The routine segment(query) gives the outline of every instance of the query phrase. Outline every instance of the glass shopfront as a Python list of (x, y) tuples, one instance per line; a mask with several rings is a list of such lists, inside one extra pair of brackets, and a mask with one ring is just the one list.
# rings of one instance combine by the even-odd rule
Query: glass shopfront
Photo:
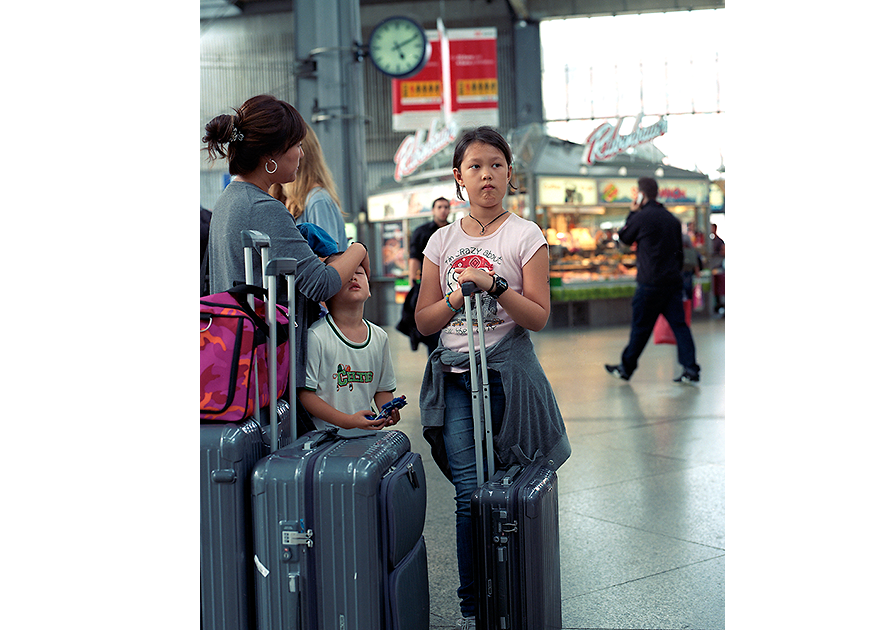
[[(551, 285), (564, 286), (600, 281), (627, 280), (635, 278), (635, 250), (619, 242), (618, 232), (623, 226), (637, 191), (637, 178), (540, 177), (536, 178), (537, 193), (536, 221), (544, 230), (550, 248), (551, 268)], [(708, 180), (667, 180), (657, 178), (660, 189), (658, 200), (695, 232), (704, 232), (707, 219)]]

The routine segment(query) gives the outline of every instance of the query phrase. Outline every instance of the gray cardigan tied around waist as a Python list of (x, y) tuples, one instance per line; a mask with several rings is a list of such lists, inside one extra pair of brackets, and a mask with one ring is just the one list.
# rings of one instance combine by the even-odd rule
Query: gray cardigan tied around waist
[[(487, 367), (500, 372), (506, 401), (501, 429), (494, 437), (495, 454), (502, 466), (539, 460), (555, 471), (570, 457), (571, 449), (563, 419), (550, 384), (537, 357), (528, 330), (518, 325), (509, 334), (487, 350)], [(419, 403), (424, 436), (431, 446), (434, 459), (446, 476), (450, 478), (442, 434), (445, 411), (444, 366), (469, 369), (469, 354), (447, 349), (441, 345), (430, 355), (421, 387)]]

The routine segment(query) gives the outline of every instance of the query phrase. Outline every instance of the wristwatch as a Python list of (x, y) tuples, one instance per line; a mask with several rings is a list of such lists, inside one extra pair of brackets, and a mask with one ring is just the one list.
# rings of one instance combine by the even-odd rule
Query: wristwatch
[(506, 280), (499, 276), (494, 276), (492, 288), (487, 292), (491, 297), (497, 300), (508, 288), (508, 284)]

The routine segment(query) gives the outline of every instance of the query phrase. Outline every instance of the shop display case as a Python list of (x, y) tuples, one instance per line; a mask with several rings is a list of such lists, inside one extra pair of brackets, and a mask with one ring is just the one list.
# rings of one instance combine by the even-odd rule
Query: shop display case
[(551, 258), (551, 286), (565, 286), (597, 281), (625, 280), (635, 278), (635, 252), (618, 241), (618, 229), (623, 226), (627, 213), (623, 208), (600, 214), (579, 212), (560, 207), (545, 207), (539, 215), (543, 214), (548, 226), (545, 231)]
[[(619, 242), (618, 231), (623, 227), (630, 207), (595, 207), (586, 212), (558, 206), (548, 206), (539, 210), (538, 216), (546, 221), (545, 235), (550, 248), (551, 287), (567, 287), (597, 282), (635, 282), (636, 264), (635, 248)], [(683, 225), (699, 225), (701, 217), (706, 214), (694, 206), (670, 206), (669, 210), (679, 218)]]

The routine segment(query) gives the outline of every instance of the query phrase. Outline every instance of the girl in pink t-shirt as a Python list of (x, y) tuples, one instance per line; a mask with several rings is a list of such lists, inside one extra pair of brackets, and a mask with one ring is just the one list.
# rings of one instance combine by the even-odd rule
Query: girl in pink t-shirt
[[(528, 330), (539, 331), (546, 325), (550, 313), (549, 258), (546, 242), (538, 225), (510, 214), (501, 205), (512, 175), (512, 154), (505, 139), (491, 128), (481, 127), (465, 135), (456, 147), (453, 163), (457, 194), (463, 201), (461, 186), (465, 186), (470, 204), (469, 216), (436, 232), (426, 247), (419, 298), (416, 310), (416, 321), (421, 334), (431, 334), (440, 330), (442, 343), (451, 349), (467, 348), (462, 325), (458, 323), (464, 299), (459, 286), (466, 281), (473, 281), (477, 287), (492, 296), (504, 321), (487, 324), (487, 329), (506, 324), (510, 326), (517, 324)], [(487, 340), (487, 347), (495, 342)]]
[[(486, 236), (475, 236), (468, 233), (466, 224), (472, 220), (467, 217), (438, 231), (436, 237), (431, 239), (425, 250), (425, 257), (436, 265), (440, 280), (439, 300), (447, 310), (435, 309), (445, 316), (452, 316), (441, 330), (440, 340), (446, 348), (460, 352), (467, 353), (466, 319), (463, 310), (452, 311), (445, 303), (445, 296), (449, 295), (449, 303), (454, 306), (462, 302), (460, 284), (465, 273), (474, 274), (479, 270), (490, 292), (490, 298), (482, 300), (486, 346), (491, 347), (513, 329), (517, 323), (505, 307), (509, 299), (491, 297), (491, 291), (494, 280), (496, 295), (499, 291), (496, 278), (504, 278), (512, 297), (515, 293), (525, 303), (527, 299), (522, 295), (524, 288), (524, 264), (534, 258), (547, 257), (546, 242), (540, 229), (535, 223), (504, 212), (496, 225), (488, 226)], [(540, 312), (534, 318), (540, 322)], [(547, 289), (546, 275), (543, 283)]]
[[(442, 419), (428, 419), (424, 385), (420, 402), (424, 427), (432, 430), (449, 464), (447, 473), (456, 487), (456, 523), (462, 623), (465, 628), (476, 611), (469, 498), (477, 487), (473, 416), (470, 392), (470, 373), (466, 371), (467, 339), (461, 284), (470, 280), (491, 297), (483, 300), (486, 354), (493, 366), (492, 347), (522, 329), (538, 331), (545, 327), (550, 313), (549, 260), (547, 243), (538, 225), (509, 213), (502, 205), (512, 174), (512, 153), (505, 139), (494, 128), (482, 127), (465, 133), (454, 150), (453, 169), (458, 197), (463, 200), (461, 187), (465, 187), (471, 208), (468, 216), (435, 232), (426, 246), (415, 320), (423, 336), (441, 331), (440, 346), (431, 355), (424, 383), (437, 383), (428, 391), (442, 400)], [(502, 384), (501, 365), (496, 363), (496, 369), (488, 370), (493, 423), (497, 437), (504, 417), (504, 423), (530, 423), (528, 414), (512, 413), (520, 392), (511, 391), (506, 397)], [(530, 379), (538, 377), (532, 373), (526, 379), (518, 375), (519, 355), (504, 363), (504, 377), (511, 388), (535, 386)], [(555, 400), (545, 377), (542, 396)], [(520, 353), (534, 351), (529, 341), (526, 351), (518, 347)], [(535, 356), (527, 365), (540, 367)]]

